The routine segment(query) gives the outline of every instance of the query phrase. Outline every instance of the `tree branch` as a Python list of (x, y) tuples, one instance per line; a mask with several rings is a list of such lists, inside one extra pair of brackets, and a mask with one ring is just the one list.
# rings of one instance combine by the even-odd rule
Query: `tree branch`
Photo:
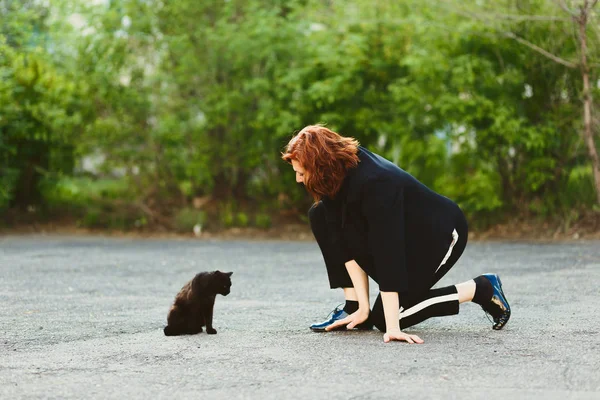
[(472, 17), (476, 18), (480, 20), (486, 19), (489, 20), (495, 20), (500, 19), (522, 21), (562, 21), (566, 22), (570, 20), (570, 18), (556, 17), (552, 16), (538, 15), (526, 15), (506, 14), (502, 14), (492, 13), (494, 14), (481, 13), (467, 12), (460, 9), (447, 2), (447, 0), (440, 0), (446, 7), (455, 11), (459, 14), (463, 14), (468, 13)]
[(565, 22), (570, 21), (570, 18), (555, 17), (551, 16), (531, 15), (523, 15), (501, 14), (484, 14), (470, 13), (474, 16), (480, 18), (485, 18), (493, 20), (497, 19), (501, 19), (521, 21), (563, 21)]
[(578, 66), (577, 64), (561, 58), (528, 41), (524, 39), (519, 37), (511, 32), (500, 32), (505, 36), (514, 40), (526, 46), (552, 60), (567, 67), (571, 68), (575, 68)]
[(568, 7), (565, 1), (563, 0), (555, 0), (555, 3), (557, 3), (557, 5), (567, 13), (573, 17), (575, 17), (579, 14), (578, 13), (574, 12), (568, 8)]
[[(565, 60), (532, 43), (520, 37), (513, 33), (508, 31), (503, 31), (501, 30), (497, 32), (505, 37), (510, 38), (528, 47), (533, 50), (558, 63), (562, 65), (566, 66), (570, 68), (576, 68), (578, 64)], [(457, 14), (476, 19), (482, 21), (483, 19), (476, 14), (456, 8), (452, 8)]]

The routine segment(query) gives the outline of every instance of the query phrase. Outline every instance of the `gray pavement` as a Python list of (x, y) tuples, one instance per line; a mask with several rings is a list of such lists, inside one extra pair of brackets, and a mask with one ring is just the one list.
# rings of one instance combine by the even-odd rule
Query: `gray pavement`
[[(499, 272), (514, 314), (504, 331), (494, 331), (479, 306), (464, 303), (458, 316), (429, 320), (409, 330), (424, 338), (424, 345), (384, 344), (378, 331), (316, 334), (308, 331), (308, 324), (324, 318), (343, 299), (340, 292), (329, 290), (319, 250), (314, 242), (282, 242), (133, 239), (117, 239), (100, 237), (0, 236), (0, 399), (83, 399), (94, 398), (163, 399), (314, 398), (507, 399), (600, 399), (600, 241), (553, 244), (499, 243), (470, 243), (459, 262), (439, 285), (455, 284), (485, 272)], [(180, 287), (197, 272), (217, 269), (234, 272), (231, 295), (217, 298), (214, 323), (219, 334), (166, 338), (162, 332), (169, 306)], [(372, 283), (371, 292), (374, 297), (377, 286)]]

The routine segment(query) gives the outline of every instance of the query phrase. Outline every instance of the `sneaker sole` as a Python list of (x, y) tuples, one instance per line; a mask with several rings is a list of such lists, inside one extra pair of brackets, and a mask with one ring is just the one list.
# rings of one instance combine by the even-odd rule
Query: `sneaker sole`
[(512, 312), (512, 311), (509, 304), (507, 299), (503, 291), (503, 287), (502, 282), (499, 275), (497, 275), (498, 281), (498, 283), (500, 287), (500, 291), (504, 301), (505, 301), (507, 305), (509, 310), (508, 312), (508, 316), (504, 322), (500, 325), (494, 325), (493, 328), (495, 330), (501, 330), (508, 322), (511, 316)]
[(309, 328), (311, 331), (316, 332), (325, 332), (342, 331), (364, 331), (371, 330), (374, 328), (370, 327), (356, 327), (353, 329), (348, 329), (344, 327), (338, 327), (328, 331), (324, 328)]

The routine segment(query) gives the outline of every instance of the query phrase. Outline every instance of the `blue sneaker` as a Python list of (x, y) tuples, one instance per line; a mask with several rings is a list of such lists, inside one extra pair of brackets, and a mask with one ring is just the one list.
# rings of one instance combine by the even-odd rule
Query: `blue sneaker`
[[(310, 327), (311, 330), (315, 332), (325, 332), (327, 327), (331, 325), (337, 321), (342, 320), (350, 315), (342, 309), (344, 308), (340, 308), (341, 304), (340, 304), (328, 315), (327, 320), (321, 323), (313, 324)], [(361, 324), (357, 325), (355, 329), (362, 330), (372, 330), (372, 324), (367, 320)], [(346, 326), (340, 326), (332, 330), (347, 330)]]
[(493, 288), (493, 294), (492, 298), (487, 306), (483, 307), (484, 311), (492, 316), (494, 322), (493, 329), (498, 330), (502, 329), (506, 324), (510, 318), (511, 314), (511, 310), (508, 302), (502, 288), (502, 282), (497, 274), (483, 274), (483, 276), (489, 280)]

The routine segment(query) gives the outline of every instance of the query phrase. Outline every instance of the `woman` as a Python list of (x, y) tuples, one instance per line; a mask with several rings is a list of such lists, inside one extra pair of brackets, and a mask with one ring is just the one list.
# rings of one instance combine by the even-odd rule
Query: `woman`
[[(336, 309), (328, 321), (310, 326), (313, 331), (329, 331), (339, 329), (371, 329), (373, 325), (383, 332), (385, 342), (396, 340), (412, 343), (424, 343), (417, 335), (406, 334), (401, 330), (431, 317), (458, 314), (459, 303), (473, 301), (479, 305), (494, 318), (493, 329), (502, 329), (509, 319), (511, 312), (498, 275), (487, 274), (454, 286), (431, 289), (459, 259), (467, 243), (468, 229), (464, 215), (455, 203), (431, 190), (394, 164), (360, 146), (355, 139), (342, 136), (320, 125), (306, 126), (289, 141), (282, 158), (291, 164), (296, 174), (296, 181), (304, 185), (315, 201), (309, 212), (310, 225), (324, 258), (331, 288), (343, 288), (346, 303), (342, 310)], [(380, 292), (371, 311), (369, 301), (368, 276), (378, 283)]]

